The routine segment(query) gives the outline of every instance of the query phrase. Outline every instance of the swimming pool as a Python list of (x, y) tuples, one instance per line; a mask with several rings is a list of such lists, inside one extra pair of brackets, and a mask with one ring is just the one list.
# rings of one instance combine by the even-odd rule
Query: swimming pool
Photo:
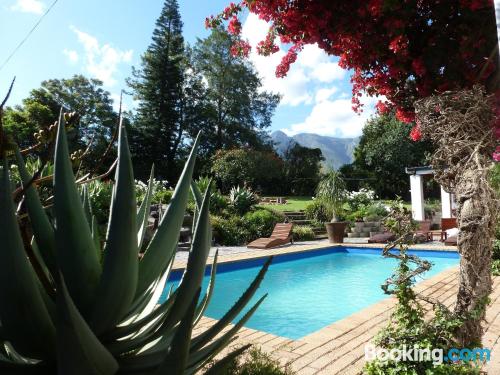
[[(386, 259), (381, 256), (381, 249), (372, 249), (348, 247), (335, 247), (299, 253), (283, 254), (275, 257), (260, 287), (252, 301), (254, 304), (265, 292), (270, 294), (245, 326), (291, 339), (297, 339), (309, 334), (387, 297), (380, 288), (385, 279), (391, 275), (397, 263), (395, 259)], [(253, 259), (219, 265), (212, 299), (205, 315), (215, 319), (220, 319), (245, 290), (257, 274), (265, 259)], [(422, 251), (412, 250), (410, 252), (432, 262), (434, 266), (423, 276), (427, 278), (459, 263), (459, 255), (455, 252)], [(182, 273), (176, 270), (171, 276), (166, 289), (179, 281)], [(204, 280), (203, 287), (207, 288), (208, 274)]]

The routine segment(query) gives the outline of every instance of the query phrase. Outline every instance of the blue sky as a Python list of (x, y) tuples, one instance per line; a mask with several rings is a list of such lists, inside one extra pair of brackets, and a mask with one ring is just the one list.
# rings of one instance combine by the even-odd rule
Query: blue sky
[[(117, 99), (121, 88), (125, 88), (125, 78), (129, 76), (133, 65), (138, 66), (140, 56), (148, 46), (155, 23), (163, 4), (160, 0), (141, 1), (137, 0), (91, 0), (81, 1), (59, 0), (51, 11), (23, 46), (0, 72), (0, 97), (5, 92), (13, 76), (17, 76), (16, 84), (9, 105), (19, 104), (24, 97), (44, 79), (70, 77), (74, 74), (82, 74), (104, 80), (105, 88)], [(283, 130), (290, 134), (306, 132), (342, 137), (350, 137), (360, 135), (363, 123), (373, 111), (374, 98), (367, 98), (364, 112), (360, 117), (352, 112), (350, 101), (351, 88), (348, 73), (339, 68), (334, 57), (329, 57), (315, 46), (307, 46), (301, 54), (285, 79), (279, 79), (274, 76), (274, 70), (285, 50), (283, 46), (275, 56), (263, 57), (252, 53), (250, 57), (262, 79), (265, 89), (279, 93), (284, 97), (274, 116), (271, 130)], [(0, 0), (0, 32), (1, 38), (0, 65), (6, 58), (54, 0)], [(221, 11), (230, 0), (179, 0), (181, 14), (184, 24), (184, 38), (193, 45), (197, 37), (205, 37), (209, 33), (204, 27), (205, 16)], [(253, 15), (244, 18), (243, 35), (254, 45), (266, 35), (266, 24)], [(130, 98), (125, 101), (129, 109), (134, 107)]]

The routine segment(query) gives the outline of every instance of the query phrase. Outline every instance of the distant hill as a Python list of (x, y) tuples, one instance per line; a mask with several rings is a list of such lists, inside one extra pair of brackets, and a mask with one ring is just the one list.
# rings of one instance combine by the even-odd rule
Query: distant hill
[(275, 145), (276, 151), (281, 155), (285, 152), (287, 148), (296, 143), (309, 148), (320, 148), (325, 159), (324, 165), (337, 169), (345, 164), (350, 164), (353, 160), (353, 153), (355, 148), (359, 142), (359, 137), (353, 138), (339, 138), (308, 133), (301, 133), (290, 137), (281, 131), (275, 131), (270, 135)]

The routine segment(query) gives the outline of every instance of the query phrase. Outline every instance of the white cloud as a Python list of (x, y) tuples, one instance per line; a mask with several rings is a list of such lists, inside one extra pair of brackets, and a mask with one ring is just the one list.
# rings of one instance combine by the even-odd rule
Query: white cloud
[(289, 135), (301, 133), (314, 133), (324, 135), (339, 137), (356, 137), (361, 135), (362, 129), (365, 123), (374, 112), (374, 105), (379, 98), (363, 97), (361, 101), (365, 106), (363, 107), (364, 111), (359, 115), (352, 110), (352, 104), (350, 99), (342, 99), (330, 100), (324, 98), (316, 104), (307, 118), (301, 123), (294, 124), (288, 129), (281, 129)]
[(267, 23), (254, 14), (250, 13), (243, 26), (242, 33), (243, 38), (248, 39), (253, 48), (251, 53), (250, 58), (262, 80), (263, 86), (263, 90), (275, 92), (282, 95), (281, 105), (297, 106), (301, 104), (311, 104), (316, 95), (320, 83), (330, 83), (335, 80), (343, 79), (345, 75), (345, 71), (340, 68), (337, 63), (316, 45), (306, 45), (303, 50), (299, 53), (297, 60), (291, 67), (286, 77), (282, 78), (277, 78), (275, 74), (276, 69), (286, 52), (282, 45), (280, 45), (280, 50), (270, 56), (262, 56), (257, 54), (255, 49), (256, 45), (266, 37), (268, 28)]
[(80, 43), (82, 44), (85, 54), (83, 59), (85, 63), (85, 68), (91, 75), (100, 80), (107, 86), (112, 86), (117, 83), (114, 75), (116, 72), (119, 64), (131, 62), (133, 51), (131, 50), (123, 51), (113, 47), (108, 43), (101, 45), (95, 37), (79, 30), (75, 26), (70, 26), (71, 30), (76, 34)]
[(68, 59), (71, 63), (77, 63), (79, 59), (79, 57), (78, 53), (74, 50), (63, 49), (63, 53)]
[(36, 0), (18, 0), (9, 8), (13, 11), (17, 11), (25, 13), (41, 14), (43, 13), (45, 9), (45, 5), (42, 1)]
[(338, 88), (336, 87), (332, 87), (330, 88), (325, 88), (319, 89), (316, 93), (315, 97), (315, 101), (319, 103), (320, 102), (330, 99), (330, 97), (338, 91)]

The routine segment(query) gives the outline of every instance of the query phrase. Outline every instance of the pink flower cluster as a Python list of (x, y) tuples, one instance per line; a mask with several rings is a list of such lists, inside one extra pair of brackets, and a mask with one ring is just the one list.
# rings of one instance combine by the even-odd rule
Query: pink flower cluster
[(237, 57), (248, 57), (251, 47), (248, 41), (246, 40), (237, 40), (232, 46), (230, 51), (232, 56)]

